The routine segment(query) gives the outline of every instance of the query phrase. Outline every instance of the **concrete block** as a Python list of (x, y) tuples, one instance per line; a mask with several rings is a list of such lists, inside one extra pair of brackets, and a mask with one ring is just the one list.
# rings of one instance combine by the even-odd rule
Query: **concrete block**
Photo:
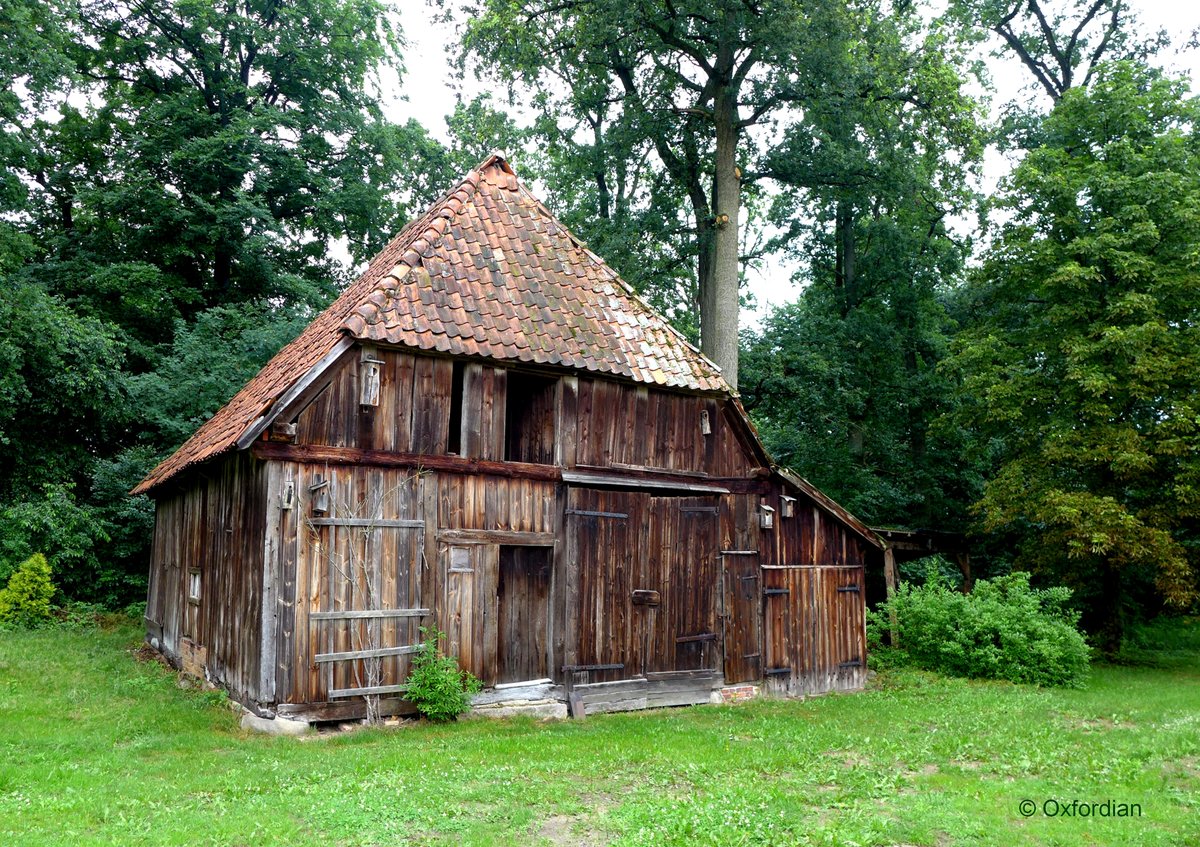
[(247, 710), (243, 712), (240, 726), (245, 730), (260, 732), (271, 735), (288, 736), (298, 736), (307, 734), (310, 730), (310, 725), (305, 721), (292, 720), (278, 715), (274, 718), (262, 718)]
[(523, 700), (518, 699), (501, 702), (476, 705), (470, 711), (471, 716), (499, 718), (522, 716), (538, 719), (566, 719), (568, 715), (566, 702), (553, 699)]

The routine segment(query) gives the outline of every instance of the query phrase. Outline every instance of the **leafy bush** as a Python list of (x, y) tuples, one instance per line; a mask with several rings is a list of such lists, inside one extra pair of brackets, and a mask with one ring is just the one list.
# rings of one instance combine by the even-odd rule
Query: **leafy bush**
[(442, 631), (420, 627), (424, 640), (420, 650), (413, 657), (411, 669), (407, 681), (408, 686), (407, 697), (427, 719), (437, 722), (452, 721), (470, 708), (471, 696), (482, 688), (480, 680), (470, 673), (460, 668), (456, 657), (446, 656), (441, 653), (438, 643), (446, 637)]
[(11, 576), (6, 587), (0, 591), (0, 623), (27, 628), (39, 626), (51, 620), (51, 600), (56, 590), (51, 578), (51, 567), (43, 554), (36, 553), (24, 561)]
[(1016, 682), (1043, 685), (1079, 686), (1089, 666), (1089, 649), (1078, 627), (1078, 613), (1068, 607), (1071, 590), (1059, 587), (1042, 590), (1031, 588), (1028, 574), (1021, 572), (978, 582), (970, 595), (957, 592), (933, 569), (922, 586), (902, 582), (893, 598), (869, 615), (870, 639), (878, 645), (894, 611), (898, 623), (899, 649), (888, 656), (892, 663), (901, 658), (918, 667), (962, 677), (1004, 679)]

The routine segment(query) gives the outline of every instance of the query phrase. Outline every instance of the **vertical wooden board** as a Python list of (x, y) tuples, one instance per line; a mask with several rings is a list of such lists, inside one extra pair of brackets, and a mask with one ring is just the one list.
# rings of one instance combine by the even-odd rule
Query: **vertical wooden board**
[[(482, 458), (484, 454), (484, 367), (481, 363), (468, 362), (463, 366), (462, 407), (460, 442), (462, 455), (469, 458)], [(490, 413), (490, 402), (487, 411)]]
[(478, 660), (482, 672), (477, 675), (487, 683), (494, 684), (499, 680), (499, 668), (498, 649), (499, 645), (498, 616), (498, 557), (499, 549), (496, 544), (477, 545), (476, 612), (478, 616), (475, 631), (476, 652), (481, 654)]
[(816, 565), (821, 565), (826, 564), (824, 544), (825, 538), (823, 530), (822, 512), (815, 505), (812, 509), (813, 522), (812, 527), (812, 537), (813, 541), (812, 560), (807, 564)]
[(280, 571), (280, 526), (282, 519), (282, 512), (279, 507), (285, 479), (283, 465), (277, 462), (268, 462), (265, 469), (266, 479), (264, 508), (266, 513), (263, 543), (262, 579), (259, 660), (259, 684), (254, 699), (260, 702), (275, 703), (275, 692), (278, 638), (279, 595), (282, 589), (282, 575)]
[(502, 460), (502, 452), (497, 453), (497, 448), (503, 450), (503, 432), (497, 437), (495, 425), (495, 409), (497, 401), (496, 392), (496, 369), (488, 366), (482, 366), (479, 383), (480, 399), (479, 397), (480, 414), (478, 443), (480, 452), (479, 457), (486, 460)]
[[(447, 586), (445, 564), (440, 556), (437, 539), (440, 478), (437, 474), (431, 473), (422, 477), (414, 493), (414, 501), (421, 503), (421, 516), (425, 522), (419, 552), (419, 573), (413, 580), (420, 587), (417, 596), (422, 608), (429, 608), (432, 615), (421, 622), (447, 632), (448, 622)], [(410, 631), (416, 635), (419, 623), (412, 622)]]
[(426, 454), (433, 452), (435, 422), (433, 402), (433, 359), (417, 355), (414, 359), (414, 377), (412, 401), (412, 452)]
[(684, 450), (682, 426), (687, 404), (686, 399), (677, 395), (671, 395), (669, 405), (670, 413), (667, 417), (667, 437), (666, 442), (668, 450), (664, 466), (668, 468), (675, 469), (680, 466), (681, 455)]
[(593, 418), (593, 403), (595, 387), (595, 380), (587, 378), (580, 378), (578, 382), (576, 464), (593, 465), (597, 464), (597, 432)]
[(414, 452), (413, 441), (413, 433), (415, 366), (416, 357), (407, 353), (395, 351), (388, 351), (387, 355), (394, 364), (394, 412), (391, 420), (393, 449), (400, 452)]
[(489, 431), (490, 437), (489, 459), (500, 461), (504, 459), (505, 439), (505, 427), (507, 404), (507, 370), (503, 368), (491, 368), (492, 386), (492, 414)]
[(362, 417), (360, 402), (360, 388), (359, 377), (361, 365), (359, 356), (355, 350), (355, 355), (349, 356), (339, 372), (337, 380), (339, 391), (339, 402), (336, 407), (333, 440), (334, 446), (355, 446), (359, 436), (360, 429), (359, 422)]
[[(309, 642), (305, 702), (317, 702), (325, 699), (320, 679), (321, 670), (314, 660), (317, 653), (328, 652), (328, 645), (323, 642), (318, 624), (309, 618), (312, 613), (321, 611), (324, 604), (322, 594), (328, 582), (326, 572), (327, 548), (330, 543), (328, 531), (310, 529), (308, 574), (309, 582), (307, 591), (306, 635)], [(319, 471), (325, 479), (330, 479), (328, 467), (319, 467)], [(318, 466), (314, 466), (310, 469), (310, 479), (314, 477), (313, 471), (318, 471)]]
[(647, 391), (644, 403), (639, 405), (639, 418), (638, 430), (641, 439), (644, 443), (642, 449), (644, 464), (650, 467), (665, 467), (662, 453), (664, 449), (661, 440), (657, 437), (646, 437), (650, 434), (656, 432), (659, 419), (662, 415), (667, 414), (666, 401), (669, 395), (658, 391)]
[(284, 489), (290, 485), (293, 492), (293, 505), (291, 509), (280, 510), (277, 565), (279, 585), (277, 596), (276, 637), (275, 702), (289, 702), (292, 697), (295, 642), (295, 612), (297, 581), (299, 575), (297, 571), (297, 510), (295, 505), (296, 477), (296, 467), (289, 463), (280, 463)]
[(560, 378), (559, 395), (559, 404), (556, 428), (555, 462), (563, 467), (572, 468), (576, 467), (579, 422), (578, 415), (578, 401), (579, 381), (577, 376), (570, 375)]
[(461, 503), (461, 515), (459, 525), (464, 528), (477, 529), (482, 527), (482, 502), (478, 508), (476, 504), (477, 494), (483, 486), (481, 478), (474, 476), (460, 476), (450, 481), (450, 484), (457, 488)]
[(593, 419), (596, 425), (594, 437), (596, 437), (599, 448), (596, 464), (603, 467), (611, 467), (617, 448), (617, 426), (620, 409), (619, 385), (605, 381), (596, 380), (593, 389)]

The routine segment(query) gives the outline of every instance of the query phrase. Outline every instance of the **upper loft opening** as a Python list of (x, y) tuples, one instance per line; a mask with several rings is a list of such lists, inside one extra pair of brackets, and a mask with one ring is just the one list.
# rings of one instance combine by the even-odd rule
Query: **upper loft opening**
[(507, 375), (505, 418), (504, 460), (541, 464), (553, 464), (556, 430), (556, 405), (558, 380), (556, 378), (510, 370)]

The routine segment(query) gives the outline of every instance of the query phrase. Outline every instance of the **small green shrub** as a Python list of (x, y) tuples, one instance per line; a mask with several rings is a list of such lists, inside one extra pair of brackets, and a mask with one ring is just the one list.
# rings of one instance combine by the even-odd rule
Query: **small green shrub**
[(23, 562), (11, 576), (6, 587), (0, 590), (0, 623), (25, 628), (33, 628), (51, 621), (51, 600), (56, 590), (51, 578), (51, 568), (44, 554), (35, 553)]
[(431, 721), (442, 722), (454, 720), (470, 708), (472, 694), (477, 693), (482, 687), (481, 681), (469, 672), (460, 668), (456, 657), (443, 655), (438, 645), (445, 637), (444, 633), (436, 629), (431, 630), (422, 626), (420, 630), (424, 639), (421, 650), (414, 654), (408, 680), (407, 699), (415, 705), (420, 713)]
[(894, 611), (897, 620), (900, 652), (915, 666), (955, 676), (999, 679), (1042, 685), (1079, 686), (1089, 666), (1089, 649), (1078, 627), (1078, 613), (1069, 609), (1070, 589), (1059, 587), (1042, 590), (1031, 588), (1027, 572), (978, 581), (971, 594), (961, 594), (932, 569), (924, 585), (901, 584), (893, 598), (868, 615), (869, 638), (878, 645)]

